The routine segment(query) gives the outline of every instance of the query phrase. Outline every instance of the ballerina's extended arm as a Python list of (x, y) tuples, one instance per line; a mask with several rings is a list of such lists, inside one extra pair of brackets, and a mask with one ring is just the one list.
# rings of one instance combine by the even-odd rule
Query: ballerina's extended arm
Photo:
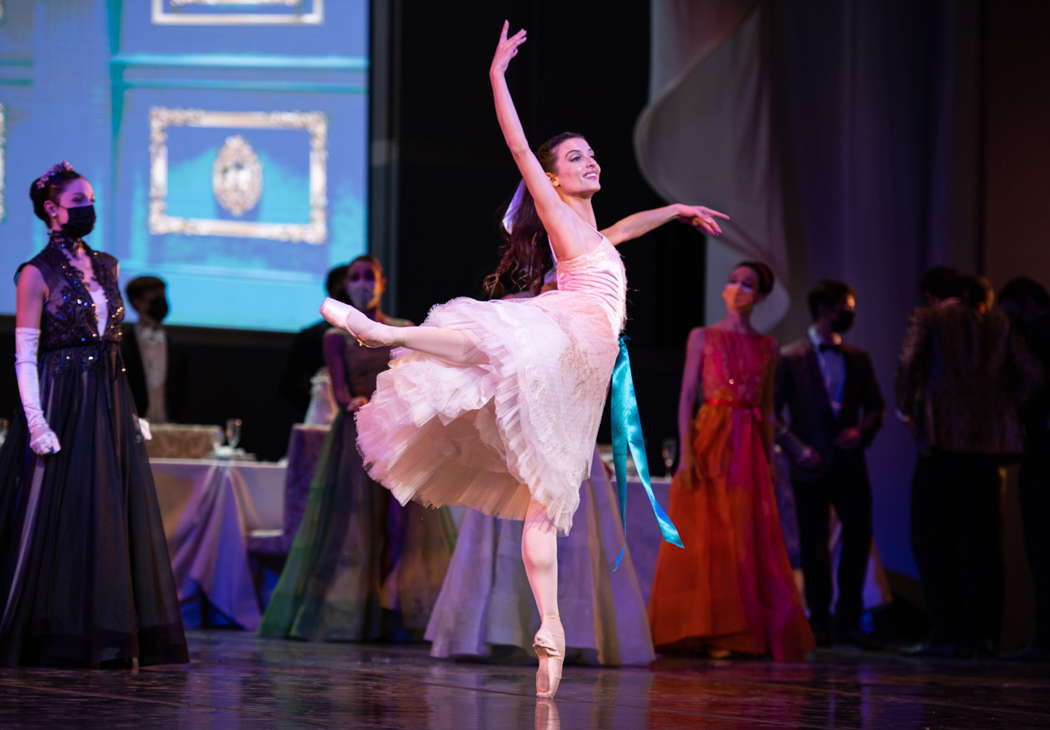
[(529, 146), (505, 79), (505, 72), (510, 62), (526, 39), (526, 31), (522, 29), (508, 38), (509, 23), (504, 21), (499, 42), (490, 67), (490, 75), (497, 118), (507, 146), (535, 203), (537, 212), (548, 234), (557, 258), (567, 260), (590, 250), (597, 242), (592, 231), (590, 238), (580, 234), (590, 229), (586, 222), (568, 206), (555, 189), (543, 168)]
[(682, 204), (672, 204), (663, 207), (642, 211), (626, 217), (602, 231), (614, 246), (637, 238), (672, 220), (679, 220), (699, 228), (710, 235), (719, 235), (722, 231), (715, 218), (730, 220), (729, 216), (718, 211), (702, 206), (694, 206)]

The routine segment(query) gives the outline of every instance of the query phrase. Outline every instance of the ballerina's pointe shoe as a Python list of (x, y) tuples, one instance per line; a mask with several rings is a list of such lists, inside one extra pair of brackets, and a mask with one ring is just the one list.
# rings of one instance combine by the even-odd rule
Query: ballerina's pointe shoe
[(536, 678), (536, 697), (543, 699), (553, 699), (557, 692), (561, 677), (565, 651), (565, 642), (564, 631), (559, 617), (546, 617), (542, 622), (541, 627), (534, 638), (533, 648), (538, 658), (539, 662)]
[(326, 298), (322, 304), (320, 311), (325, 320), (335, 327), (346, 330), (356, 338), (360, 344), (371, 347), (377, 347), (389, 344), (383, 337), (386, 326), (371, 319), (362, 312), (352, 306), (331, 298)]

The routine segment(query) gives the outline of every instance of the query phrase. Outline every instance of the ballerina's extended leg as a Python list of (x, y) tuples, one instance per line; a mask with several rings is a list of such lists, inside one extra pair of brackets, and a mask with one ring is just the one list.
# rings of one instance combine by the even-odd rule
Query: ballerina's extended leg
[(536, 682), (537, 697), (553, 698), (558, 690), (565, 653), (565, 639), (557, 602), (558, 583), (557, 572), (557, 533), (546, 512), (546, 507), (537, 501), (531, 501), (524, 522), (522, 537), (522, 558), (527, 575), (541, 618), (541, 626), (534, 638), (533, 647), (539, 660)]
[(394, 327), (374, 321), (358, 309), (328, 297), (321, 307), (322, 316), (332, 325), (346, 330), (356, 337), (361, 344), (372, 347), (385, 346), (401, 346), (438, 357), (456, 364), (473, 364), (485, 361), (484, 353), (478, 348), (475, 336), (468, 331), (437, 327)]

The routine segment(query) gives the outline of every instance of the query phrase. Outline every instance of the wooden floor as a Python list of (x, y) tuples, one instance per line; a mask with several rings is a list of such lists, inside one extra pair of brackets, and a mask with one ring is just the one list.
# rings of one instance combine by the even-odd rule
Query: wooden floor
[(1050, 727), (1050, 664), (985, 661), (919, 661), (885, 653), (829, 651), (806, 663), (777, 663), (753, 661), (660, 660), (651, 668), (604, 669), (568, 666), (556, 703), (537, 702), (533, 696), (533, 671), (530, 667), (449, 662), (430, 659), (424, 646), (321, 644), (259, 639), (246, 632), (213, 630), (190, 633), (192, 664), (146, 668), (139, 672), (0, 669), (0, 728), (32, 727), (173, 728), (452, 728), (717, 728), (1008, 728)]

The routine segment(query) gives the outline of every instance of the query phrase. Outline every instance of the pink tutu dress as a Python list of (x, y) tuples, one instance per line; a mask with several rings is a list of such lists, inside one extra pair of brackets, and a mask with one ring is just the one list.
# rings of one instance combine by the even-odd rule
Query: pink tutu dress
[(541, 502), (559, 533), (567, 534), (579, 503), (580, 484), (589, 475), (593, 450), (625, 316), (626, 276), (619, 254), (605, 237), (590, 252), (557, 263), (558, 289), (532, 298), (487, 301), (459, 298), (433, 308), (422, 325), (470, 331), (476, 338), (478, 351), (470, 364), (458, 364), (407, 349), (395, 350), (391, 368), (380, 375), (373, 399), (357, 413), (358, 444), (372, 477), (388, 488), (403, 505), (413, 498), (428, 506), (463, 505), (497, 517), (523, 519), (531, 498)]

